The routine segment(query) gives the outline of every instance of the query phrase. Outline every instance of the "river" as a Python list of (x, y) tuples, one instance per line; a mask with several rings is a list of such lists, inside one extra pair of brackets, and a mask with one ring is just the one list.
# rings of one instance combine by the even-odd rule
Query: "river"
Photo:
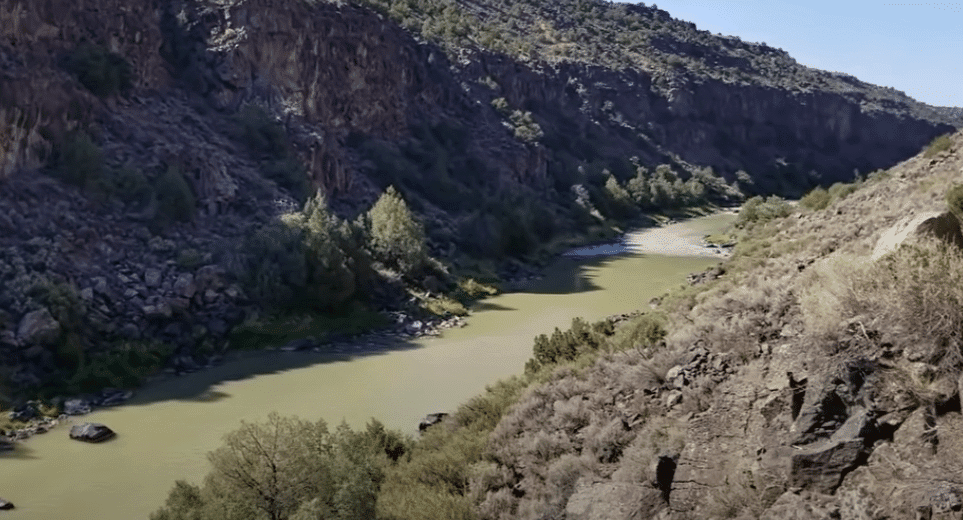
[[(683, 282), (687, 273), (701, 270), (721, 260), (695, 245), (701, 235), (720, 231), (733, 221), (732, 214), (718, 214), (628, 235), (623, 245), (582, 249), (559, 259), (544, 272), (544, 277), (515, 292), (494, 296), (476, 304), (464, 328), (446, 330), (441, 337), (399, 341), (391, 348), (369, 353), (361, 346), (356, 353), (266, 352), (246, 356), (205, 371), (149, 384), (124, 405), (97, 411), (18, 444), (16, 451), (0, 454), (0, 496), (16, 505), (16, 510), (0, 512), (1, 520), (142, 520), (159, 507), (176, 479), (200, 482), (209, 468), (205, 454), (218, 446), (223, 435), (236, 428), (241, 420), (262, 421), (270, 411), (312, 419), (322, 417), (333, 427), (343, 420), (357, 428), (374, 416), (390, 427), (413, 433), (419, 420), (431, 412), (450, 411), (492, 382), (521, 372), (530, 355), (534, 336), (567, 326), (575, 316), (593, 320), (646, 307), (650, 299)], [(105, 423), (119, 434), (114, 440), (96, 446), (67, 439), (70, 424), (89, 421)]]

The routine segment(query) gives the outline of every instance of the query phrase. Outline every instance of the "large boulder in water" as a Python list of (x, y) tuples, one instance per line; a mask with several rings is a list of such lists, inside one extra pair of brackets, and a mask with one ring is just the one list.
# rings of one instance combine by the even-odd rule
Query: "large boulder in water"
[(78, 425), (74, 425), (71, 429), (69, 434), (70, 438), (87, 442), (96, 443), (105, 441), (116, 436), (115, 432), (103, 424), (95, 423), (85, 423)]

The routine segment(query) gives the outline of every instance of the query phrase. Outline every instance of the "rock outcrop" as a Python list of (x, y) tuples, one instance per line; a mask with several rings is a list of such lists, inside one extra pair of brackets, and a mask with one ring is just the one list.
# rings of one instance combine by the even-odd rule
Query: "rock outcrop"
[(99, 443), (114, 438), (117, 434), (108, 427), (102, 424), (96, 423), (85, 423), (72, 426), (68, 436), (72, 439), (93, 443)]

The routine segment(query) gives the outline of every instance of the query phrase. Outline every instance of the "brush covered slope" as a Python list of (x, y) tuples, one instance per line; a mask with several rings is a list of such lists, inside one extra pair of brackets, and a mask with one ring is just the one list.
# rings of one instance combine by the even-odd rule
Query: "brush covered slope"
[[(927, 107), (891, 90), (799, 66), (781, 51), (708, 34), (655, 8), (590, 1), (505, 4), (501, 2), (238, 0), (36, 2), (0, 0), (0, 372), (0, 395), (90, 391), (105, 386), (131, 386), (172, 358), (182, 370), (232, 343), (256, 344), (269, 335), (251, 325), (266, 315), (304, 308), (320, 313), (364, 315), (365, 308), (396, 308), (412, 294), (456, 294), (455, 260), (526, 258), (563, 237), (586, 235), (645, 213), (740, 200), (743, 194), (796, 193), (895, 163), (960, 123), (954, 114)], [(391, 186), (403, 203), (404, 234), (392, 238), (408, 251), (394, 254), (373, 236), (373, 208)], [(449, 298), (432, 308), (459, 309)]]
[(703, 283), (664, 297), (658, 309), (668, 316), (668, 333), (661, 343), (615, 342), (618, 350), (583, 368), (558, 368), (549, 383), (529, 389), (495, 426), (471, 487), (479, 518), (639, 518), (772, 518), (947, 518), (958, 514), (962, 489), (956, 476), (963, 467), (958, 448), (963, 439), (959, 381), (963, 366), (963, 296), (959, 279), (963, 270), (963, 237), (960, 233), (963, 134), (957, 133), (917, 156), (869, 178), (822, 209), (797, 208), (787, 216), (748, 225), (732, 258)]

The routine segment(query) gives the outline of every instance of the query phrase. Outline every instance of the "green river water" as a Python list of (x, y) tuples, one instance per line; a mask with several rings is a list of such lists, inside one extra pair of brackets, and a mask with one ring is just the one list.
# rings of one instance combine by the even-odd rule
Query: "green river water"
[[(144, 520), (162, 504), (176, 478), (199, 482), (208, 469), (205, 453), (217, 447), (223, 435), (236, 428), (241, 420), (260, 421), (271, 411), (311, 419), (324, 418), (332, 427), (343, 420), (357, 428), (373, 416), (392, 428), (414, 433), (418, 422), (429, 412), (450, 411), (498, 379), (520, 373), (531, 352), (533, 337), (557, 327), (567, 328), (574, 316), (593, 320), (647, 306), (650, 299), (683, 282), (687, 273), (701, 270), (721, 260), (692, 245), (703, 235), (720, 231), (734, 219), (731, 214), (719, 214), (627, 236), (628, 251), (613, 255), (562, 257), (547, 269), (543, 279), (531, 283), (520, 291), (490, 298), (476, 304), (465, 328), (447, 330), (441, 337), (396, 342), (395, 347), (368, 354), (363, 347), (338, 354), (303, 352), (264, 352), (232, 360), (216, 368), (146, 385), (126, 404), (79, 417), (19, 444), (14, 451), (0, 455), (0, 496), (16, 505), (16, 510), (0, 512), (3, 520)], [(114, 440), (96, 446), (67, 439), (70, 424), (88, 421), (105, 423), (119, 434)]]

